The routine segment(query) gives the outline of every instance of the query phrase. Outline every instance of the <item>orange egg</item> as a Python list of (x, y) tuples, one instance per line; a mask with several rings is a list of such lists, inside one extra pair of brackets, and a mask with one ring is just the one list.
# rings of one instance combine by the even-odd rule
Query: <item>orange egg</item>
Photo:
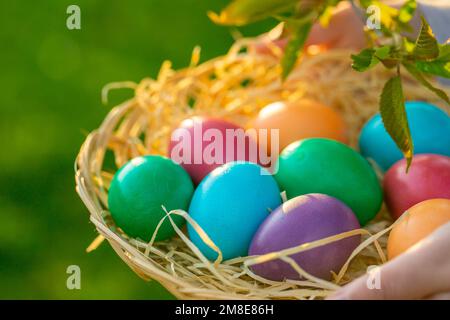
[(418, 203), (406, 211), (403, 215), (406, 215), (402, 219), (391, 231), (389, 236), (387, 249), (389, 259), (394, 258), (408, 249), (418, 242), (426, 237), (439, 227), (450, 221), (450, 199), (432, 199)]
[[(280, 151), (293, 142), (301, 139), (317, 137), (328, 138), (345, 143), (347, 142), (345, 123), (341, 116), (331, 108), (313, 100), (303, 99), (294, 103), (276, 102), (268, 105), (261, 110), (255, 119), (251, 122), (250, 127), (257, 129), (279, 129), (279, 147)], [(265, 146), (266, 139), (259, 141), (261, 148), (269, 149)], [(267, 146), (270, 146), (270, 132), (268, 133)]]

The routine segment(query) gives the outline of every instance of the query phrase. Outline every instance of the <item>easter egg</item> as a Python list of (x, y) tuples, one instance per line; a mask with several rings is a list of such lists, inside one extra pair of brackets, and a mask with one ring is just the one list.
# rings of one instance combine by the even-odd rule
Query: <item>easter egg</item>
[(421, 240), (425, 238), (438, 228), (446, 223), (450, 222), (450, 199), (430, 199), (419, 203), (408, 209), (403, 215), (401, 220), (394, 226), (389, 235), (387, 248), (388, 254), (388, 258), (392, 259), (404, 252)]
[[(294, 247), (310, 242), (360, 228), (357, 218), (348, 206), (335, 198), (322, 194), (307, 194), (290, 199), (272, 212), (259, 228), (252, 241), (249, 251), (249, 255), (260, 255)], [(360, 243), (360, 234), (350, 237), (299, 253), (294, 254), (290, 256), (302, 269), (319, 278), (330, 279), (332, 275), (331, 271), (338, 272), (354, 250)], [(252, 270), (258, 275), (271, 280), (280, 281), (284, 279), (300, 279), (299, 274), (287, 263), (278, 259), (251, 266)]]
[[(304, 99), (294, 103), (276, 102), (268, 105), (261, 110), (256, 118), (251, 122), (250, 126), (258, 130), (262, 129), (271, 130), (279, 130), (279, 149), (280, 151), (293, 142), (301, 139), (315, 137), (322, 137), (337, 140), (345, 143), (347, 141), (346, 134), (345, 123), (339, 114), (331, 108), (312, 100)], [(269, 139), (265, 140), (259, 140), (259, 145), (270, 153), (270, 147), (271, 140), (269, 134)]]
[(389, 211), (395, 220), (405, 211), (414, 205), (425, 200), (436, 198), (443, 198), (450, 199), (450, 157), (440, 155), (428, 154), (415, 155), (408, 172), (406, 172), (407, 164), (405, 159), (401, 160), (392, 166), (385, 174), (383, 183), (384, 187), (385, 200)]
[[(406, 102), (406, 111), (411, 134), (413, 141), (415, 154), (429, 153), (450, 156), (450, 118), (444, 111), (433, 105), (425, 102)], [(404, 157), (392, 139), (388, 134), (384, 127), (380, 114), (376, 114), (363, 126), (359, 139), (359, 145), (361, 153), (367, 158), (373, 159), (383, 171), (388, 169), (395, 163)]]
[[(233, 123), (220, 119), (201, 117), (193, 117), (183, 121), (178, 128), (172, 132), (169, 148), (169, 157), (184, 168), (189, 174), (196, 185), (211, 171), (221, 165), (231, 161), (246, 160), (250, 160), (250, 152), (252, 142), (256, 147), (256, 142), (247, 135), (241, 139), (237, 136), (232, 135), (240, 133), (244, 134), (244, 129)], [(258, 162), (256, 157), (255, 162)]]
[[(108, 194), (108, 204), (111, 215), (117, 226), (130, 236), (139, 238), (146, 241), (150, 240), (159, 222), (166, 214), (162, 207), (163, 205), (168, 211), (176, 209), (187, 210), (194, 190), (193, 184), (188, 174), (182, 167), (165, 157), (154, 155), (149, 155), (132, 159), (118, 170), (111, 183)], [(169, 220), (165, 220), (159, 229), (155, 241), (165, 240), (176, 234)], [(181, 226), (184, 222), (184, 217), (173, 215), (172, 217), (177, 226)]]
[(342, 201), (351, 208), (357, 217), (361, 225), (365, 225), (369, 221), (379, 212), (382, 202), (382, 192), (376, 174), (368, 162), (359, 154), (349, 147), (337, 141), (320, 138), (312, 138), (291, 143), (280, 155), (278, 161), (278, 171), (275, 177), (279, 184), (281, 190), (286, 192), (287, 197), (291, 198), (310, 193), (323, 193), (334, 197)]
[[(265, 169), (254, 163), (230, 162), (214, 170), (200, 183), (195, 192), (189, 208), (189, 213), (192, 217), (220, 249), (224, 259), (229, 259), (247, 255), (251, 240), (258, 227), (271, 211), (278, 207), (281, 203), (280, 191), (275, 180)], [(193, 226), (188, 223), (188, 232), (191, 240), (209, 260), (215, 260), (218, 256), (216, 252), (206, 245)]]

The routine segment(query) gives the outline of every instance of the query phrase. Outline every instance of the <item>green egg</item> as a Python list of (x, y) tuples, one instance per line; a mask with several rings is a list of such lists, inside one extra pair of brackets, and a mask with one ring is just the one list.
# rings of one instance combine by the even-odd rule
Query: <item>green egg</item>
[[(152, 155), (134, 158), (118, 170), (111, 183), (108, 195), (108, 203), (110, 212), (117, 226), (121, 228), (127, 235), (147, 241), (150, 240), (159, 222), (165, 215), (162, 205), (169, 211), (176, 209), (187, 210), (194, 190), (193, 184), (189, 175), (182, 167), (165, 157)], [(176, 232), (167, 218), (158, 231), (156, 241), (166, 240), (172, 237)], [(185, 219), (177, 215), (171, 215), (177, 226), (182, 226)]]
[(291, 144), (281, 152), (278, 162), (278, 171), (275, 177), (280, 186), (280, 189), (285, 191), (288, 199), (310, 193), (320, 193), (335, 197), (348, 205), (353, 211), (362, 225), (373, 219), (380, 209), (382, 204), (382, 191), (376, 175), (369, 163), (359, 154), (348, 146), (333, 140), (318, 138), (312, 138), (298, 141)]

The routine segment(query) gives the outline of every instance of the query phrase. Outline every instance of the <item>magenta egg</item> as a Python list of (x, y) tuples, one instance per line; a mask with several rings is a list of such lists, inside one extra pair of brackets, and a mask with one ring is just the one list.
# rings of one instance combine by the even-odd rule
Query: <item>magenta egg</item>
[(257, 162), (257, 146), (255, 140), (246, 135), (243, 128), (233, 123), (220, 119), (201, 117), (193, 117), (183, 121), (178, 128), (172, 132), (169, 147), (169, 157), (175, 162), (181, 165), (190, 175), (195, 184), (199, 184), (202, 179), (210, 172), (223, 164), (233, 161), (246, 161)]
[[(259, 228), (252, 241), (249, 251), (249, 255), (260, 255), (289, 248), (352, 230), (361, 228), (355, 215), (349, 207), (339, 200), (330, 196), (322, 194), (308, 194), (293, 198), (284, 203), (270, 214)], [(302, 269), (315, 276), (324, 279), (331, 279), (332, 272), (338, 272), (361, 241), (360, 235), (356, 235), (290, 256)], [(287, 263), (278, 259), (251, 266), (252, 270), (258, 275), (271, 280), (280, 281), (284, 279), (300, 279), (299, 274)]]
[(450, 199), (450, 157), (434, 154), (420, 154), (414, 156), (413, 160), (408, 172), (406, 172), (407, 165), (405, 160), (401, 160), (396, 163), (386, 172), (383, 183), (386, 203), (391, 216), (395, 219), (399, 217), (408, 209), (414, 205), (423, 201), (435, 198), (443, 198)]

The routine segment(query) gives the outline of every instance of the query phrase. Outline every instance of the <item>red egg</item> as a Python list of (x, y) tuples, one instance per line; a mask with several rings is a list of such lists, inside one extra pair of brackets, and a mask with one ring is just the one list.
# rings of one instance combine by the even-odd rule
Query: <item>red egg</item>
[(402, 215), (402, 213), (414, 205), (425, 200), (436, 198), (441, 198), (450, 199), (450, 157), (433, 154), (421, 154), (414, 156), (412, 164), (408, 172), (406, 172), (406, 160), (400, 160), (389, 169), (386, 174), (383, 181), (384, 187), (385, 199), (389, 212), (395, 220)]
[(178, 128), (172, 132), (169, 147), (169, 157), (175, 162), (180, 164), (190, 175), (194, 183), (197, 184), (210, 172), (217, 167), (228, 162), (235, 161), (248, 161), (257, 162), (257, 143), (247, 135), (243, 128), (233, 123), (220, 119), (201, 117), (193, 117), (183, 121)]

